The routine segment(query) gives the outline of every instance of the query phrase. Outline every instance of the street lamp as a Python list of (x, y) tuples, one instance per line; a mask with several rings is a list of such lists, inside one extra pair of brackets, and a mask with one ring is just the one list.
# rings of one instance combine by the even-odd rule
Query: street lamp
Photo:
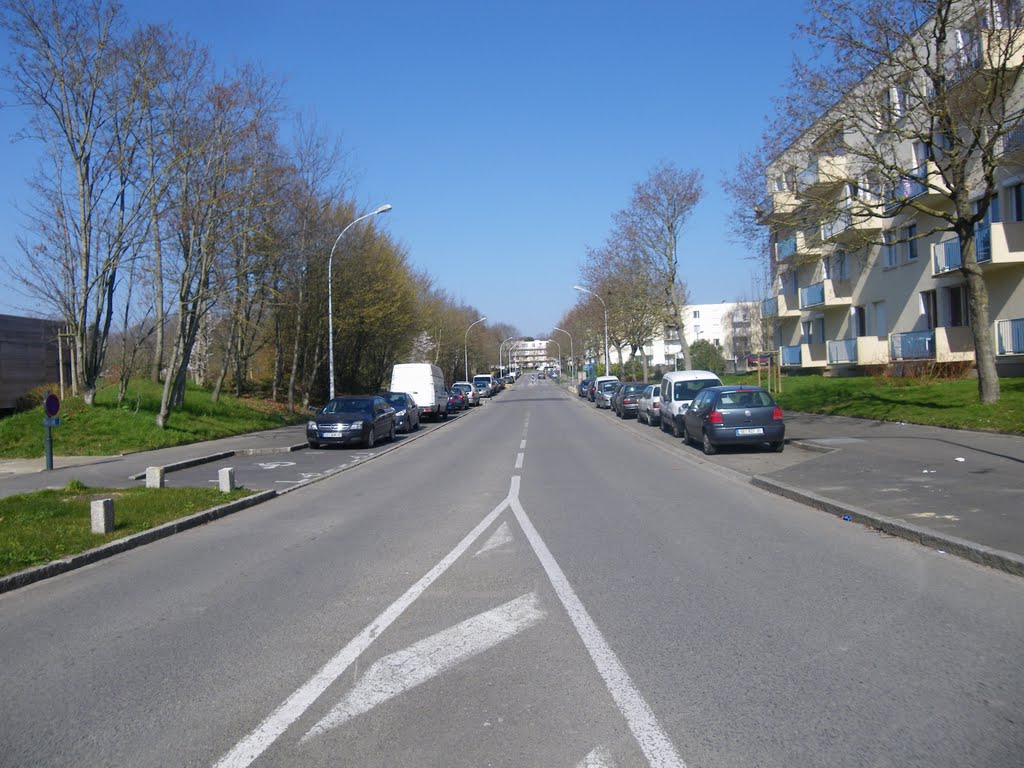
[(562, 360), (562, 355), (561, 350), (560, 343), (553, 339), (549, 340), (553, 343), (555, 343), (558, 348), (558, 367), (559, 373), (561, 372)]
[(471, 382), (468, 371), (468, 334), (470, 329), (477, 324), (486, 320), (486, 317), (482, 317), (475, 321), (466, 329), (464, 343), (464, 360), (466, 380)]
[(503, 340), (499, 345), (499, 375), (502, 375), (502, 351), (504, 344), (516, 337), (513, 335)]
[(566, 333), (570, 340), (570, 363), (571, 375), (573, 376), (574, 384), (576, 383), (576, 379), (577, 377), (575, 367), (575, 362), (573, 346), (573, 339), (571, 334), (567, 331), (561, 328), (553, 327), (554, 330)]
[(334, 252), (338, 244), (346, 232), (357, 223), (375, 215), (385, 213), (392, 209), (391, 204), (384, 204), (371, 212), (355, 219), (342, 230), (336, 239), (329, 255), (328, 268), (328, 306), (327, 310), (328, 318), (329, 352), (329, 399), (333, 399), (335, 395), (335, 385), (333, 343), (332, 281), (332, 269)]
[(604, 335), (605, 369), (605, 376), (609, 375), (609, 354), (608, 331), (608, 318), (606, 302), (596, 293), (583, 287), (577, 285), (572, 287), (578, 291), (588, 293), (600, 300), (604, 308)]

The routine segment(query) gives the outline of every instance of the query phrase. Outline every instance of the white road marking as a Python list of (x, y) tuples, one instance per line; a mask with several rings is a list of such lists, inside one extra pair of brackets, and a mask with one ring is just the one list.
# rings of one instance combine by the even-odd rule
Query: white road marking
[(512, 542), (513, 538), (508, 522), (503, 522), (487, 541), (482, 546), (473, 556), (478, 557), (491, 550), (493, 550)]
[(273, 461), (271, 462), (264, 462), (256, 464), (261, 468), (267, 470), (271, 470), (295, 465), (295, 462), (283, 461)]
[(370, 667), (352, 691), (302, 738), (303, 742), (336, 727), (421, 684), (536, 624), (544, 617), (537, 594), (529, 593), (504, 605), (462, 622), (377, 661)]
[(520, 450), (524, 450), (526, 446), (526, 441), (527, 440), (523, 439), (520, 444)]
[(636, 688), (628, 674), (579, 599), (565, 575), (528, 517), (518, 498), (519, 478), (513, 477), (513, 490), (510, 500), (511, 507), (520, 525), (531, 544), (594, 663), (647, 760), (651, 768), (685, 768), (685, 764), (671, 741), (658, 722), (653, 712)]
[(591, 751), (581, 762), (577, 764), (576, 768), (615, 768), (616, 765), (609, 750), (606, 747), (600, 746)]
[(447, 555), (365, 628), (250, 733), (214, 764), (214, 768), (244, 768), (250, 765), (289, 727), (304, 713), (331, 684), (335, 682), (384, 629), (388, 627), (482, 535), (508, 506), (519, 486), (519, 477), (513, 477), (508, 495), (465, 537)]
[(515, 464), (515, 469), (522, 469), (523, 466), (524, 454), (523, 452), (518, 452)]

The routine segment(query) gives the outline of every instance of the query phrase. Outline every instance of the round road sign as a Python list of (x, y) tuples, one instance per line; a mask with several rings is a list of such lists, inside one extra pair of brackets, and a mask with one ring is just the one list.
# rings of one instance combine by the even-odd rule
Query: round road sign
[(54, 417), (58, 414), (60, 406), (60, 401), (57, 395), (51, 393), (46, 398), (44, 404), (44, 410), (49, 417)]

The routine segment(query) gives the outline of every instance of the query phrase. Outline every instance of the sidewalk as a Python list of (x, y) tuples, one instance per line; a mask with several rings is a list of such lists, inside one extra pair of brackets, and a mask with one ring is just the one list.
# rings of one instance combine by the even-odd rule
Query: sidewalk
[(787, 417), (787, 441), (825, 452), (799, 463), (751, 479), (758, 486), (883, 530), (988, 565), (1024, 576), (1024, 437), (839, 417), (789, 413)]

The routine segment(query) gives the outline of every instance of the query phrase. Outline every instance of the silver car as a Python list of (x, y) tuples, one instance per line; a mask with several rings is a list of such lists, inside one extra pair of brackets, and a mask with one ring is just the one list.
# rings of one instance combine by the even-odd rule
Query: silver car
[(637, 420), (648, 425), (655, 426), (660, 425), (660, 385), (656, 384), (646, 386), (638, 400)]
[(481, 404), (480, 394), (476, 387), (471, 382), (465, 381), (458, 381), (453, 383), (452, 389), (459, 389), (464, 392), (468, 406), (477, 406)]
[(622, 382), (616, 380), (602, 381), (595, 391), (595, 404), (597, 408), (611, 408), (611, 399)]

